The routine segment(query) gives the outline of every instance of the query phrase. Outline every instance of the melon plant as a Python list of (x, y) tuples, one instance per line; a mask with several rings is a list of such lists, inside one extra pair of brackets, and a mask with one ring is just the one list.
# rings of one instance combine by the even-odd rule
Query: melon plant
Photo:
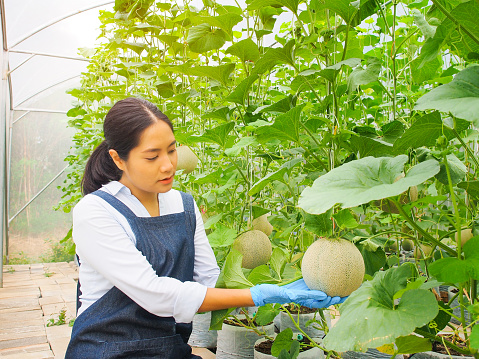
[(242, 267), (248, 269), (252, 269), (260, 265), (266, 264), (269, 260), (272, 254), (272, 246), (270, 240), (266, 234), (259, 230), (251, 230), (246, 232), (245, 232), (236, 238), (233, 244), (233, 248), (240, 252), (243, 256), (242, 263)]
[(177, 149), (178, 160), (177, 163), (177, 170), (183, 170), (183, 174), (187, 174), (193, 171), (197, 166), (198, 162), (198, 158), (191, 149), (187, 146), (178, 146)]
[(433, 249), (431, 246), (424, 244), (420, 244), (420, 246), (416, 246), (414, 250), (414, 255), (415, 259), (421, 259), (428, 258), (431, 254)]
[(326, 293), (330, 296), (338, 296), (342, 297), (347, 296), (359, 287), (363, 280), (365, 272), (365, 266), (362, 255), (353, 243), (341, 238), (321, 238), (311, 244), (305, 253), (302, 262), (302, 273), (305, 282), (310, 289), (320, 290)]
[(268, 236), (272, 235), (273, 227), (270, 223), (267, 218), (269, 216), (266, 214), (254, 219), (251, 224), (252, 229), (261, 231), (267, 235)]

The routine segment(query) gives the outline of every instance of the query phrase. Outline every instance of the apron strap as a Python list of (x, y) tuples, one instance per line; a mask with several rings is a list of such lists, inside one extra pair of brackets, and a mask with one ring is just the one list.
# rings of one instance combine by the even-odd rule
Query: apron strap
[(186, 227), (187, 231), (191, 238), (194, 238), (196, 230), (196, 216), (194, 204), (194, 200), (191, 194), (188, 194), (180, 191), (181, 196), (182, 198), (184, 210), (186, 218)]
[(136, 218), (136, 215), (121, 201), (112, 195), (106, 192), (101, 190), (96, 191), (91, 194), (96, 195), (103, 199), (112, 206), (124, 216), (125, 218), (130, 219)]

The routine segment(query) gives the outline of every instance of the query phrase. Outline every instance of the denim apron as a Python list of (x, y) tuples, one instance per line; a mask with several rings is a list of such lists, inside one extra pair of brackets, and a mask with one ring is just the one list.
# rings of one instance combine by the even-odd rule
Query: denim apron
[[(69, 359), (104, 358), (112, 359), (127, 358), (162, 358), (166, 359), (201, 358), (191, 354), (191, 347), (187, 344), (192, 328), (191, 323), (176, 323), (173, 317), (159, 317), (145, 310), (114, 286), (104, 295), (89, 307), (75, 320), (70, 341), (65, 358)], [(185, 212), (155, 217), (138, 217), (121, 201), (104, 191), (99, 190), (93, 193), (108, 202), (127, 219), (136, 238), (136, 246), (146, 258), (158, 275), (175, 278), (183, 282), (193, 280), (194, 254), (194, 237), (196, 225), (193, 197), (180, 191)]]

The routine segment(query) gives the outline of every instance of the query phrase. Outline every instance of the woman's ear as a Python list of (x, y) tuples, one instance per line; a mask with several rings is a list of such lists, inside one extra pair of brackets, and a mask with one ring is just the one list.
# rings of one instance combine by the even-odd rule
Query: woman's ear
[(109, 150), (109, 155), (110, 155), (113, 161), (116, 165), (121, 171), (124, 171), (124, 161), (121, 159), (116, 150), (112, 149)]

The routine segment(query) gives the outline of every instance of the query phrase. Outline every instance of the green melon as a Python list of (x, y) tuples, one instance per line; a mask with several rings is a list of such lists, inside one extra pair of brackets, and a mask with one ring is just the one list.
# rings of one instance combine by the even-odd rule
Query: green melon
[(242, 234), (236, 238), (233, 244), (233, 248), (239, 251), (243, 255), (242, 266), (243, 268), (252, 269), (260, 265), (266, 264), (270, 259), (272, 252), (272, 246), (270, 240), (266, 234), (258, 230), (251, 230)]
[[(468, 228), (461, 230), (461, 246), (465, 246), (464, 245), (467, 241), (473, 237), (472, 229)], [(455, 240), (457, 244), (458, 237), (457, 232), (455, 235)]]
[(305, 282), (310, 289), (320, 290), (326, 293), (330, 296), (338, 296), (342, 297), (347, 296), (359, 287), (363, 280), (365, 272), (365, 267), (362, 255), (353, 243), (344, 239), (339, 238), (333, 239), (321, 238), (311, 244), (305, 253), (302, 262), (302, 273)]
[(176, 148), (178, 157), (177, 166), (177, 170), (183, 170), (183, 174), (187, 174), (193, 171), (197, 166), (198, 162), (198, 158), (188, 146), (180, 146)]
[(251, 228), (255, 230), (259, 230), (266, 234), (268, 236), (272, 235), (273, 227), (269, 222), (267, 218), (269, 214), (265, 214), (261, 216), (257, 218), (256, 218), (252, 221)]
[(401, 243), (402, 250), (409, 251), (413, 250), (414, 246), (414, 242), (412, 240), (408, 239), (403, 239)]
[(433, 248), (431, 246), (423, 244), (420, 244), (420, 248), (416, 246), (414, 250), (414, 255), (415, 259), (424, 259), (424, 256), (427, 258), (431, 255), (432, 251)]

